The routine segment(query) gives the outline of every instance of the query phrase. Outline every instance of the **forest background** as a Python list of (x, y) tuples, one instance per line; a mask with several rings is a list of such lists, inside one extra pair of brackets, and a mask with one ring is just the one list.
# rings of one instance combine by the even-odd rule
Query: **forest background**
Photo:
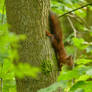
[[(92, 2), (89, 0), (51, 0), (51, 10), (57, 14), (58, 18), (61, 22), (61, 24), (63, 31), (64, 36), (63, 36), (65, 47), (66, 50), (68, 54), (73, 56), (74, 64), (74, 66), (72, 70), (66, 70), (66, 66), (64, 66), (62, 72), (59, 73), (61, 74), (57, 77), (57, 81), (47, 87), (43, 89), (38, 90), (38, 92), (52, 92), (61, 87), (64, 92), (91, 92), (92, 88), (92, 45)], [(12, 26), (7, 23), (7, 18), (5, 1), (4, 0), (0, 0), (0, 92), (16, 92), (16, 85), (15, 76), (16, 76), (21, 79), (25, 77), (25, 76), (29, 76), (35, 79), (36, 78), (38, 77), (38, 73), (42, 71), (41, 70), (39, 67), (35, 67), (32, 65), (21, 63), (20, 63), (17, 65), (14, 64), (13, 61), (18, 59), (19, 57), (17, 49), (19, 46), (18, 42), (23, 41), (26, 39), (26, 35), (24, 34), (22, 34), (18, 35), (13, 32), (10, 32), (8, 29)], [(17, 92), (23, 92), (21, 91), (17, 90), (19, 91)]]

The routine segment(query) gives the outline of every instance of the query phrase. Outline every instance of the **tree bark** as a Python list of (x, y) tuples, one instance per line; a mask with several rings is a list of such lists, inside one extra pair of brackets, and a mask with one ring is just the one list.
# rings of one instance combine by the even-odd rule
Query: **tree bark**
[[(10, 31), (12, 31), (16, 33), (17, 34), (25, 34), (27, 37), (28, 38), (24, 41), (20, 42), (21, 47), (18, 49), (18, 53), (20, 57), (18, 61), (18, 62), (20, 61), (24, 62), (29, 63), (33, 66), (36, 66), (41, 68), (44, 70), (42, 70), (43, 72), (39, 74), (39, 76), (35, 79), (28, 77), (23, 78), (25, 79), (18, 79), (17, 77), (16, 82), (17, 88), (17, 92), (37, 92), (38, 89), (43, 88), (48, 86), (54, 82), (55, 82), (58, 74), (57, 64), (55, 59), (52, 57), (54, 57), (54, 53), (50, 44), (48, 37), (46, 37), (45, 32), (48, 28), (48, 16), (49, 12), (48, 12), (50, 8), (50, 1), (48, 0), (6, 0), (6, 4), (7, 20), (11, 27), (10, 26)], [(55, 91), (58, 92), (60, 91)], [(47, 69), (49, 70), (46, 70)]]

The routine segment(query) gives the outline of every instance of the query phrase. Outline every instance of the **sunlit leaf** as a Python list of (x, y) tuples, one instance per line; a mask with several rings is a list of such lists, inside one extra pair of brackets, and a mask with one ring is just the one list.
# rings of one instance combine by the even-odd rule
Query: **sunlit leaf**
[(63, 88), (67, 87), (67, 81), (60, 81), (62, 82), (57, 82), (53, 84), (46, 88), (41, 89), (38, 91), (36, 92), (51, 92), (55, 91), (59, 88), (62, 87)]
[(72, 40), (73, 40), (74, 47), (75, 45), (78, 49), (83, 50), (86, 48), (87, 48), (88, 45), (84, 45), (83, 42), (84, 44), (84, 39), (80, 38), (81, 39), (77, 38), (73, 38)]
[(76, 92), (76, 90), (81, 89), (79, 92), (81, 91), (84, 92), (91, 92), (92, 88), (92, 81), (80, 81), (76, 83), (75, 83), (72, 88), (71, 88), (69, 92)]
[(76, 62), (78, 64), (87, 64), (91, 62), (92, 62), (92, 60), (90, 59), (77, 59)]

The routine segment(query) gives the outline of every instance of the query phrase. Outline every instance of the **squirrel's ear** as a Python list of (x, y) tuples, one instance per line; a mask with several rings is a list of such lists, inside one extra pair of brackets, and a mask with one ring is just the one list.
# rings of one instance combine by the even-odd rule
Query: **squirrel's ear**
[(68, 56), (67, 59), (67, 65), (72, 66), (73, 66), (73, 57), (72, 56)]
[(72, 56), (68, 56), (68, 59), (73, 59), (73, 57)]

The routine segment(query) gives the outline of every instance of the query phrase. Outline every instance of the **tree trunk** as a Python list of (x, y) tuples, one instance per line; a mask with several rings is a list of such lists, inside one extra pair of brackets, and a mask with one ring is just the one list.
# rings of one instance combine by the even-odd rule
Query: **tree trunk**
[[(54, 57), (54, 53), (50, 44), (48, 37), (46, 37), (45, 32), (48, 28), (48, 11), (50, 8), (50, 0), (6, 0), (6, 6), (7, 18), (8, 24), (12, 25), (11, 26), (10, 31), (12, 31), (16, 33), (17, 34), (25, 34), (27, 37), (28, 38), (24, 41), (20, 42), (21, 47), (18, 50), (19, 55), (20, 57), (19, 61), (20, 61), (24, 62), (29, 63), (33, 66), (41, 67), (43, 69), (44, 67), (43, 73), (40, 73), (36, 80), (28, 77), (26, 77), (23, 79), (16, 79), (17, 91), (20, 92), (37, 92), (38, 89), (43, 88), (48, 86), (54, 82), (55, 82), (58, 74), (57, 64), (55, 59), (52, 57)], [(45, 69), (49, 68), (48, 69), (48, 70)], [(60, 91), (55, 91), (58, 92)]]

